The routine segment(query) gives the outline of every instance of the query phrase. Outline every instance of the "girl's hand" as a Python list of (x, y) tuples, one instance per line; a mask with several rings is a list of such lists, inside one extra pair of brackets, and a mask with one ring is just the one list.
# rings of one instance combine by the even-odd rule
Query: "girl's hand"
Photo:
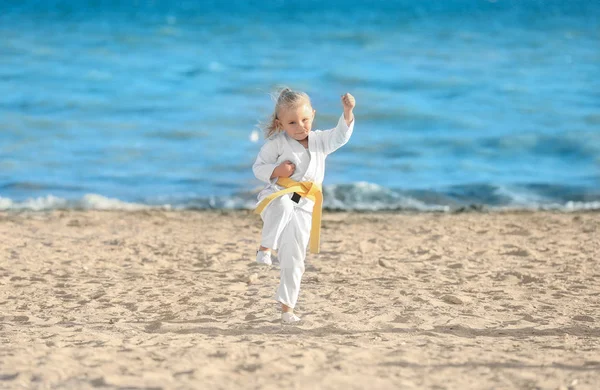
[(276, 167), (273, 173), (273, 177), (284, 177), (288, 178), (288, 177), (292, 176), (295, 170), (295, 164), (289, 161), (285, 161)]
[(354, 108), (356, 104), (355, 103), (355, 99), (351, 94), (347, 93), (343, 95), (342, 94), (341, 100), (343, 105), (344, 111), (345, 112), (351, 112)]
[(344, 111), (344, 118), (348, 126), (351, 124), (354, 118), (353, 113), (352, 111), (356, 104), (355, 103), (355, 99), (351, 94), (347, 93), (343, 95), (342, 95), (341, 99)]

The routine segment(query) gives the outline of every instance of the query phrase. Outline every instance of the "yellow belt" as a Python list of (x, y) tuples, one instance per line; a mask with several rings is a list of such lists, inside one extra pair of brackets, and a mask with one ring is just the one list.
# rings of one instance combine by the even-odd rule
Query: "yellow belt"
[(320, 232), (322, 212), (322, 207), (323, 199), (321, 186), (312, 182), (298, 182), (288, 178), (278, 178), (277, 184), (286, 188), (270, 195), (263, 199), (255, 209), (255, 213), (260, 214), (270, 202), (279, 197), (294, 192), (315, 202), (313, 208), (312, 223), (310, 235), (310, 253), (319, 253), (320, 241)]

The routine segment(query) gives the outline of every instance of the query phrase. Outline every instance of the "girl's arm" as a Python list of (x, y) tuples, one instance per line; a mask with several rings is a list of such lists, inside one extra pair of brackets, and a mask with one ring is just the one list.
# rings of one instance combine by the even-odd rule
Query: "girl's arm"
[(353, 96), (347, 93), (341, 97), (344, 113), (340, 118), (335, 129), (320, 132), (319, 137), (321, 139), (323, 150), (326, 154), (330, 154), (348, 142), (352, 134), (354, 126), (354, 120), (353, 109), (355, 106), (355, 100)]
[(262, 147), (252, 168), (256, 178), (266, 183), (270, 183), (272, 174), (279, 164), (276, 163), (279, 156), (278, 152), (277, 141), (275, 140), (268, 140)]
[(351, 94), (347, 93), (341, 97), (342, 104), (344, 108), (344, 118), (347, 125), (350, 126), (351, 122), (352, 124), (354, 120), (353, 110), (355, 106), (355, 99)]

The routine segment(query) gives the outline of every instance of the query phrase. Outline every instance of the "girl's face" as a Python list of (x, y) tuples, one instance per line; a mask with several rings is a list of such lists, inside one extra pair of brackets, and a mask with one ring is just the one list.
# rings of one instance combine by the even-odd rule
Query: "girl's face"
[(311, 105), (307, 102), (301, 104), (296, 107), (284, 108), (278, 114), (277, 124), (279, 128), (283, 129), (290, 137), (298, 141), (301, 141), (307, 138), (310, 131), (311, 131), (312, 125), (315, 115), (315, 110), (313, 110)]

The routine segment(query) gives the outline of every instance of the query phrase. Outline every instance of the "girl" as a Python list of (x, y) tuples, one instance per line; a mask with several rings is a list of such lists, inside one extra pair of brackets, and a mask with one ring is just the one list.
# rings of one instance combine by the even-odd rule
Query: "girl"
[(266, 142), (261, 149), (253, 166), (253, 172), (258, 179), (266, 183), (265, 188), (258, 195), (259, 204), (256, 210), (264, 222), (260, 246), (257, 255), (256, 262), (271, 265), (271, 250), (277, 250), (280, 263), (280, 282), (275, 298), (282, 306), (282, 322), (287, 323), (294, 323), (301, 320), (293, 311), (299, 295), (301, 279), (305, 269), (304, 263), (309, 237), (311, 245), (311, 252), (319, 253), (319, 233), (322, 201), (321, 184), (324, 178), (325, 160), (328, 155), (347, 143), (353, 131), (355, 98), (347, 93), (341, 97), (343, 112), (335, 129), (324, 131), (311, 131), (316, 111), (312, 107), (310, 99), (306, 93), (294, 91), (286, 87), (279, 94), (270, 121), (264, 125)]

